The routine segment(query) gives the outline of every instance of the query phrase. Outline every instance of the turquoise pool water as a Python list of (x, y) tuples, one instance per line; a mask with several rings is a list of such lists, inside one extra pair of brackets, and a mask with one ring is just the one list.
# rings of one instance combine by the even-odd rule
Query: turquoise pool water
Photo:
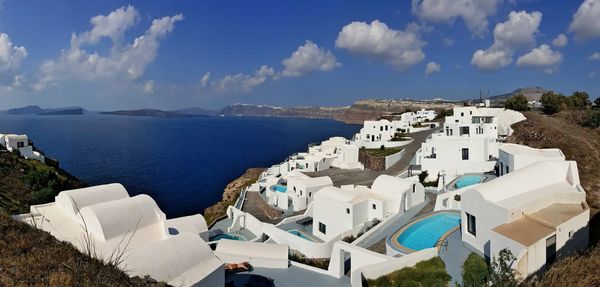
[(274, 185), (273, 187), (272, 185), (272, 189), (277, 192), (285, 192), (287, 191), (287, 187), (285, 186), (278, 185)]
[(304, 239), (312, 241), (311, 239), (300, 232), (298, 230), (294, 229), (293, 230), (289, 230), (288, 232)]
[(447, 232), (460, 224), (460, 214), (452, 213), (438, 213), (415, 222), (402, 232), (395, 240), (403, 246), (417, 251), (432, 247), (434, 247), (439, 238)]
[(209, 241), (215, 241), (223, 239), (237, 240), (242, 241), (246, 241), (247, 239), (242, 236), (229, 234), (220, 234), (210, 238)]
[(475, 175), (464, 175), (459, 178), (455, 183), (455, 187), (458, 189), (468, 186), (480, 183), (485, 179), (485, 176)]

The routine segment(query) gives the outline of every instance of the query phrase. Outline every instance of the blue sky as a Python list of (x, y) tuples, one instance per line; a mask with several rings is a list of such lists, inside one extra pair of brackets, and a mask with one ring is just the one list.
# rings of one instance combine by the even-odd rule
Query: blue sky
[(6, 0), (0, 12), (0, 109), (35, 103), (44, 107), (79, 105), (89, 109), (153, 108), (170, 109), (195, 106), (215, 108), (238, 102), (287, 106), (300, 105), (341, 106), (365, 98), (433, 98), (460, 99), (477, 97), (480, 89), (495, 95), (526, 86), (540, 86), (569, 94), (576, 90), (585, 90), (594, 98), (600, 95), (600, 0), (572, 1), (496, 0), (328, 1), (54, 1)]

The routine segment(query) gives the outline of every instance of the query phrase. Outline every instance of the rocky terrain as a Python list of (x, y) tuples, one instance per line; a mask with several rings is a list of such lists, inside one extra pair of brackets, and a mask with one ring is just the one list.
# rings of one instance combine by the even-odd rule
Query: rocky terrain
[(222, 200), (211, 206), (205, 209), (204, 214), (205, 219), (208, 225), (211, 225), (219, 219), (224, 217), (228, 206), (233, 205), (239, 196), (242, 188), (248, 186), (256, 181), (260, 175), (265, 169), (263, 168), (249, 168), (245, 173), (236, 179), (231, 182), (225, 187), (223, 195)]

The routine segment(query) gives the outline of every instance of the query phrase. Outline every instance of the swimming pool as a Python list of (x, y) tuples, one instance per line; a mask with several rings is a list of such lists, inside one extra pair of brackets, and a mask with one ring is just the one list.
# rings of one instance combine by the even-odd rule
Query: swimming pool
[(455, 181), (455, 188), (458, 189), (468, 186), (476, 184), (483, 182), (486, 178), (485, 176), (477, 175), (464, 175), (460, 177)]
[(286, 186), (278, 185), (275, 185), (271, 186), (272, 189), (277, 192), (282, 192), (282, 193), (287, 191), (287, 187)]
[(242, 241), (246, 241), (248, 240), (244, 237), (240, 235), (236, 235), (224, 233), (225, 234), (220, 234), (210, 238), (209, 241), (217, 241), (222, 239), (237, 240)]
[(434, 247), (441, 237), (445, 235), (449, 231), (457, 227), (460, 223), (460, 214), (451, 212), (440, 212), (414, 221), (402, 228), (393, 235), (390, 240), (393, 245), (402, 249), (407, 249), (410, 251), (416, 251)]
[(312, 239), (311, 239), (302, 233), (295, 229), (291, 230), (288, 231), (288, 232), (304, 239), (312, 241)]

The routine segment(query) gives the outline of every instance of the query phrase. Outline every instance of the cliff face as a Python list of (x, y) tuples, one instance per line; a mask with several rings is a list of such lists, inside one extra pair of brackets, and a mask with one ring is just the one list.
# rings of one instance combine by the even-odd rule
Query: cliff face
[(249, 168), (245, 173), (236, 179), (231, 182), (225, 187), (223, 195), (222, 200), (211, 206), (205, 209), (204, 214), (205, 219), (208, 225), (211, 225), (219, 219), (226, 215), (227, 206), (234, 205), (241, 192), (241, 189), (253, 183), (258, 179), (260, 175), (265, 169), (263, 168)]
[(449, 103), (425, 101), (403, 100), (382, 100), (372, 99), (358, 101), (349, 107), (278, 107), (261, 105), (238, 104), (225, 107), (221, 112), (222, 115), (229, 116), (253, 116), (272, 117), (332, 119), (344, 122), (350, 124), (361, 124), (366, 120), (374, 120), (386, 113), (400, 113), (409, 110), (415, 111), (423, 108), (440, 110), (453, 106)]

